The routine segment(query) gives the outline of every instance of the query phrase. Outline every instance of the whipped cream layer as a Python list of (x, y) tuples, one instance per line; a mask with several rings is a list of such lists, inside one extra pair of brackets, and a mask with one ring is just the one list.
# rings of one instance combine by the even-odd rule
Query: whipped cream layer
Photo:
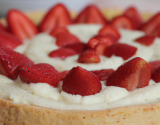
[[(0, 97), (11, 101), (17, 103), (24, 104), (41, 106), (51, 108), (63, 110), (101, 110), (108, 109), (125, 106), (134, 105), (147, 104), (157, 102), (159, 102), (160, 96), (160, 84), (150, 80), (150, 85), (146, 87), (137, 89), (130, 92), (123, 88), (112, 86), (106, 86), (105, 82), (101, 82), (102, 84), (102, 90), (98, 93), (94, 95), (81, 97), (80, 95), (74, 95), (66, 93), (61, 89), (62, 82), (60, 82), (58, 87), (55, 88), (45, 83), (39, 83), (33, 84), (35, 83), (27, 84), (23, 83), (18, 79), (15, 81), (10, 80), (4, 76), (0, 75), (1, 82), (0, 83)], [(121, 57), (113, 56), (110, 59), (104, 56), (100, 56), (102, 62), (93, 64), (85, 64), (77, 63), (78, 55), (72, 56), (67, 58), (63, 60), (61, 59), (57, 59), (48, 57), (48, 54), (52, 51), (57, 49), (59, 47), (55, 43), (55, 39), (47, 34), (43, 33), (36, 36), (32, 39), (24, 42), (24, 44), (16, 48), (15, 50), (24, 54), (36, 63), (48, 63), (52, 65), (60, 71), (71, 69), (71, 68), (76, 66), (80, 66), (89, 70), (97, 70), (111, 68), (116, 69), (125, 62)], [(133, 58), (137, 56), (142, 58), (147, 61), (158, 60), (160, 59), (160, 40), (157, 38), (152, 46), (147, 47), (133, 41), (137, 38), (144, 35), (144, 33), (139, 31), (120, 30), (121, 38), (118, 42), (129, 44), (138, 48), (138, 50), (136, 54)], [(90, 38), (97, 34), (101, 26), (99, 25), (74, 25), (68, 27), (69, 31), (77, 36), (83, 42), (87, 43)]]

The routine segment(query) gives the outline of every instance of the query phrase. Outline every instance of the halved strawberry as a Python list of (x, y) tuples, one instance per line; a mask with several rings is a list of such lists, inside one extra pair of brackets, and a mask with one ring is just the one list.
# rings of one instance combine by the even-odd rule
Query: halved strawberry
[(2, 31), (0, 31), (0, 45), (3, 46), (7, 47), (11, 49), (13, 49), (22, 44), (22, 41), (17, 37), (12, 34)]
[(61, 47), (64, 46), (72, 44), (79, 43), (80, 41), (77, 37), (69, 33), (65, 32), (61, 33), (57, 35), (56, 36), (56, 42), (57, 46)]
[(69, 33), (68, 29), (65, 27), (55, 27), (50, 33), (51, 36), (56, 37), (56, 35), (59, 35), (57, 34), (65, 32)]
[(137, 50), (137, 48), (127, 44), (121, 43), (115, 43), (117, 44), (113, 44), (113, 45), (106, 48), (104, 52), (104, 55), (108, 57), (111, 57), (113, 55), (119, 56), (123, 58), (125, 60), (126, 60), (133, 56), (133, 54), (134, 56)]
[(49, 52), (49, 57), (56, 58), (64, 59), (68, 57), (68, 56), (72, 56), (77, 54), (77, 52), (72, 49), (68, 48), (60, 48), (56, 50), (55, 50), (50, 53)]
[(83, 50), (80, 54), (78, 59), (78, 63), (99, 63), (100, 62), (100, 58), (96, 51), (93, 49), (85, 49), (87, 50)]
[(99, 42), (99, 40), (95, 38), (91, 38), (88, 42), (87, 44), (87, 48), (92, 48), (93, 49)]
[(150, 62), (149, 63), (151, 67), (151, 74), (153, 74), (160, 66), (160, 61), (159, 60)]
[(7, 14), (7, 21), (9, 29), (11, 32), (22, 40), (26, 39), (30, 39), (31, 38), (38, 33), (38, 29), (37, 28), (31, 20), (25, 15), (21, 12), (19, 10), (11, 9)]
[(68, 73), (64, 79), (62, 86), (62, 90), (68, 93), (73, 94), (78, 94), (82, 96), (86, 96), (95, 94), (101, 91), (101, 87), (102, 89), (101, 84), (98, 77), (93, 73), (82, 68), (78, 66), (73, 68), (68, 72)]
[(158, 37), (160, 37), (160, 23), (151, 34), (152, 35)]
[(79, 43), (72, 44), (64, 46), (62, 47), (64, 48), (68, 48), (73, 50), (77, 52), (78, 55), (81, 51), (82, 51), (86, 44), (84, 43), (79, 42)]
[(135, 40), (134, 41), (144, 45), (147, 46), (148, 46), (152, 45), (155, 39), (155, 37), (154, 36), (146, 35), (144, 36), (143, 36), (139, 38), (138, 38)]
[(108, 25), (100, 29), (98, 35), (111, 35), (118, 39), (121, 37), (119, 32), (116, 28), (111, 25)]
[(17, 78), (18, 74), (17, 68), (22, 65), (33, 65), (34, 63), (25, 56), (8, 48), (0, 46), (0, 74), (4, 75), (11, 79), (15, 80)]
[(152, 75), (151, 78), (152, 79), (157, 83), (160, 82), (160, 67), (156, 70), (155, 71)]
[(128, 17), (124, 15), (120, 15), (122, 16), (119, 16), (113, 19), (111, 23), (111, 25), (117, 29), (121, 29), (119, 28), (126, 29), (135, 29), (134, 25), (131, 19)]
[(95, 51), (100, 55), (104, 55), (104, 52), (107, 47), (109, 46), (111, 46), (105, 43), (98, 43), (94, 48)]
[(155, 32), (156, 28), (160, 25), (160, 13), (157, 13), (157, 14), (153, 16), (150, 20), (143, 24), (140, 28), (140, 30), (144, 31), (147, 35), (151, 35)]
[(72, 20), (68, 11), (66, 7), (62, 4), (58, 4), (54, 6), (48, 11), (48, 12), (43, 19), (39, 27), (41, 32), (46, 32), (50, 31), (49, 32), (53, 30), (56, 27), (65, 27), (70, 24), (72, 24)]
[(19, 76), (22, 82), (30, 84), (28, 83), (47, 83), (52, 86), (57, 87), (57, 86), (59, 82), (59, 72), (52, 66), (48, 64), (42, 63), (34, 65), (27, 66), (29, 65), (23, 65), (18, 68), (19, 72)]
[(108, 21), (106, 19), (102, 14), (98, 8), (94, 5), (90, 5), (88, 6), (84, 9), (80, 13), (76, 18), (74, 22), (77, 23), (83, 23), (94, 24), (98, 24), (107, 25)]
[(107, 86), (115, 86), (122, 87), (128, 90), (129, 91), (131, 91), (137, 88), (141, 88), (147, 86), (149, 82), (151, 74), (151, 70), (150, 66), (146, 61), (139, 57), (137, 57), (125, 63), (121, 66), (113, 73), (108, 77), (107, 82)]
[(0, 31), (6, 31), (5, 27), (0, 23)]
[(124, 15), (130, 18), (134, 23), (136, 29), (143, 24), (143, 20), (140, 14), (135, 7), (129, 7), (124, 13)]
[(103, 69), (101, 70), (97, 70), (91, 71), (96, 75), (97, 75), (100, 81), (108, 80), (106, 79), (115, 71), (112, 69)]
[(109, 35), (98, 35), (94, 37), (94, 38), (98, 39), (100, 43), (105, 43), (109, 46), (113, 44), (118, 42), (118, 41), (114, 36), (107, 34)]
[(70, 70), (68, 70), (60, 72), (60, 81), (63, 81), (65, 77)]

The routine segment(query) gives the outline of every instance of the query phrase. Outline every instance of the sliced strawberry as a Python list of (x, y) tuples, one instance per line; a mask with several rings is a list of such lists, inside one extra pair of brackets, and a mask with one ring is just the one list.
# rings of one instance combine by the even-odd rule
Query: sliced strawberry
[(113, 44), (113, 45), (106, 48), (104, 52), (104, 55), (108, 57), (111, 57), (113, 55), (119, 56), (123, 58), (125, 60), (126, 60), (133, 56), (133, 54), (134, 56), (137, 50), (137, 48), (130, 45), (129, 45), (122, 43), (115, 43), (117, 44)]
[(72, 49), (68, 48), (60, 48), (56, 50), (55, 50), (50, 53), (49, 52), (49, 57), (56, 58), (64, 59), (70, 56), (76, 55), (78, 53)]
[(88, 6), (81, 12), (80, 13), (76, 18), (74, 22), (77, 23), (82, 23), (95, 24), (99, 24), (106, 25), (107, 23), (107, 22), (106, 18), (105, 18), (97, 7), (93, 5), (90, 5)]
[(101, 87), (102, 89), (101, 84), (98, 77), (93, 73), (82, 68), (78, 66), (79, 67), (75, 67), (71, 69), (64, 79), (62, 86), (62, 90), (68, 93), (73, 94), (78, 94), (82, 96), (86, 96), (95, 94), (101, 91)]
[(147, 35), (151, 35), (155, 32), (156, 28), (160, 25), (160, 13), (158, 13), (155, 15), (148, 21), (140, 27), (140, 30), (144, 31)]
[(92, 38), (88, 41), (87, 48), (92, 48), (93, 49), (99, 42), (99, 40), (95, 38)]
[(57, 27), (53, 29), (50, 34), (51, 36), (56, 37), (56, 35), (58, 35), (60, 33), (65, 33), (63, 32), (68, 33), (69, 33), (69, 32), (66, 27)]
[(100, 29), (98, 35), (111, 35), (118, 39), (121, 37), (119, 31), (111, 25), (108, 25)]
[(155, 37), (154, 36), (146, 35), (144, 36), (143, 36), (139, 38), (138, 38), (134, 41), (137, 42), (146, 46), (148, 46), (152, 45), (155, 39)]
[(6, 31), (5, 27), (0, 23), (0, 31)]
[(61, 33), (57, 35), (56, 36), (56, 42), (57, 46), (61, 47), (64, 46), (72, 44), (79, 43), (80, 41), (77, 37), (69, 33), (63, 32), (65, 33)]
[(147, 86), (149, 82), (151, 74), (151, 70), (150, 66), (146, 61), (139, 57), (137, 57), (125, 63), (121, 66), (113, 73), (108, 77), (107, 82), (107, 86), (115, 86), (122, 87), (128, 90), (129, 91), (131, 91), (137, 88), (141, 88)]
[(67, 71), (60, 72), (60, 81), (63, 81), (65, 77), (70, 70), (65, 70)]
[(153, 74), (160, 66), (160, 61), (159, 60), (150, 62), (149, 63), (151, 67), (151, 74)]
[(59, 82), (59, 72), (52, 66), (48, 64), (42, 63), (34, 65), (27, 66), (29, 65), (23, 65), (18, 68), (19, 70), (19, 76), (22, 82), (30, 84), (28, 83), (47, 83), (52, 86), (57, 87), (57, 86)]
[(160, 23), (151, 34), (152, 35), (160, 38)]
[(78, 61), (78, 63), (99, 63), (100, 62), (100, 58), (96, 51), (93, 49), (88, 49), (84, 50), (80, 53)]
[(67, 48), (68, 48), (73, 50), (77, 52), (78, 55), (81, 51), (82, 51), (86, 44), (84, 43), (80, 43), (82, 42), (73, 44), (67, 45), (62, 47)]
[(51, 31), (56, 27), (65, 27), (70, 24), (72, 24), (72, 20), (68, 11), (66, 7), (62, 4), (57, 4), (57, 5), (52, 7), (45, 16), (40, 25), (40, 27), (39, 27), (41, 32)]
[(5, 47), (1, 47), (0, 45), (0, 74), (4, 75), (11, 79), (15, 80), (17, 78), (18, 74), (17, 68), (22, 65), (33, 65), (34, 63), (25, 56), (10, 49)]
[(22, 41), (17, 37), (11, 34), (6, 32), (0, 31), (0, 45), (3, 46), (7, 47), (11, 49), (13, 49), (22, 44)]
[(133, 21), (136, 28), (136, 29), (142, 25), (143, 24), (143, 20), (140, 14), (135, 7), (131, 7), (127, 9), (124, 13), (124, 15), (128, 17)]
[(152, 79), (157, 83), (159, 83), (160, 81), (160, 67), (156, 70), (155, 71), (152, 75), (151, 78)]
[(126, 29), (132, 29), (130, 30), (135, 29), (134, 25), (131, 19), (128, 17), (124, 15), (121, 16), (119, 16), (113, 19), (111, 23), (111, 25), (117, 29), (121, 29), (119, 28)]
[(96, 75), (97, 75), (100, 81), (104, 81), (108, 79), (107, 78), (115, 71), (112, 69), (101, 69), (103, 70), (99, 70), (91, 71)]
[(98, 43), (94, 48), (95, 51), (100, 55), (104, 55), (104, 52), (107, 47), (109, 46), (111, 46), (105, 43)]
[(9, 29), (11, 32), (22, 40), (26, 39), (30, 39), (31, 38), (38, 33), (38, 29), (37, 28), (34, 24), (28, 17), (18, 10), (13, 9), (11, 10), (7, 13), (7, 21)]

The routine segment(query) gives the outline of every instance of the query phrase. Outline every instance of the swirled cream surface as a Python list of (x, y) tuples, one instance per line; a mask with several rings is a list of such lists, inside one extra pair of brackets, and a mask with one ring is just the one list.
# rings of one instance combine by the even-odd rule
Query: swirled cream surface
[[(45, 83), (36, 83), (27, 84), (23, 83), (18, 79), (15, 81), (13, 81), (4, 76), (0, 75), (0, 97), (5, 99), (10, 100), (16, 103), (24, 104), (41, 106), (51, 108), (65, 110), (101, 110), (125, 106), (134, 105), (147, 104), (157, 102), (159, 102), (160, 96), (160, 84), (156, 83), (151, 79), (148, 87), (140, 88), (130, 92), (123, 88), (112, 86), (109, 87), (105, 85), (105, 82), (101, 82), (102, 84), (102, 90), (98, 93), (94, 95), (81, 97), (80, 95), (74, 95), (66, 93), (61, 89), (62, 82), (60, 82), (58, 87), (55, 88)], [(36, 36), (32, 39), (24, 42), (25, 43), (14, 50), (20, 52), (27, 56), (36, 63), (48, 63), (54, 66), (58, 71), (68, 70), (73, 67), (80, 66), (89, 70), (97, 70), (111, 68), (116, 69), (125, 62), (121, 57), (113, 56), (110, 58), (104, 57), (106, 56), (101, 56), (101, 62), (97, 64), (85, 64), (77, 63), (78, 55), (72, 56), (67, 58), (63, 60), (59, 59), (51, 58), (47, 55), (53, 50), (57, 50), (58, 46), (56, 46), (55, 39), (47, 34), (43, 33)], [(160, 40), (157, 38), (152, 46), (147, 47), (133, 41), (137, 38), (144, 35), (144, 33), (139, 31), (120, 30), (121, 38), (119, 41), (120, 42), (129, 44), (138, 48), (138, 50), (136, 54), (133, 58), (137, 56), (142, 58), (147, 61), (160, 60)], [(74, 25), (68, 27), (69, 31), (77, 36), (82, 41), (86, 43), (90, 38), (96, 35), (101, 26), (97, 25)]]

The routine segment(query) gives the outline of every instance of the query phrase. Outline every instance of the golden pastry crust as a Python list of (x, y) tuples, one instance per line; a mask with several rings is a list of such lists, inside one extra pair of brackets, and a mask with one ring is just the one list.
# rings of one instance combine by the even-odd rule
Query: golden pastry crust
[(17, 104), (6, 100), (0, 99), (0, 124), (3, 125), (131, 125), (129, 124), (136, 125), (151, 125), (151, 124), (155, 125), (160, 123), (160, 103), (150, 104), (146, 105), (132, 106), (116, 108), (107, 110), (93, 111), (79, 111), (71, 110), (73, 111), (67, 110), (60, 110), (52, 109), (41, 107), (26, 105)]
[[(91, 111), (87, 111), (65, 110), (59, 110), (42, 107), (27, 105), (18, 104), (13, 102), (2, 99), (0, 99), (0, 125), (131, 125), (129, 124), (135, 125), (139, 124), (148, 125), (154, 124), (155, 125), (160, 123), (160, 103), (148, 104), (147, 105), (131, 106), (117, 108), (105, 110)], [(38, 25), (45, 14), (45, 12), (32, 12), (27, 14), (32, 21), (36, 24)], [(110, 19), (122, 13), (122, 11), (118, 9), (112, 9), (108, 10), (103, 10), (104, 15), (108, 17)], [(145, 20), (151, 17), (151, 14), (146, 13), (148, 14), (144, 14), (144, 18)], [(6, 25), (6, 23), (5, 19), (1, 19), (0, 21), (5, 25)], [(71, 17), (75, 17), (75, 13), (73, 12)]]

